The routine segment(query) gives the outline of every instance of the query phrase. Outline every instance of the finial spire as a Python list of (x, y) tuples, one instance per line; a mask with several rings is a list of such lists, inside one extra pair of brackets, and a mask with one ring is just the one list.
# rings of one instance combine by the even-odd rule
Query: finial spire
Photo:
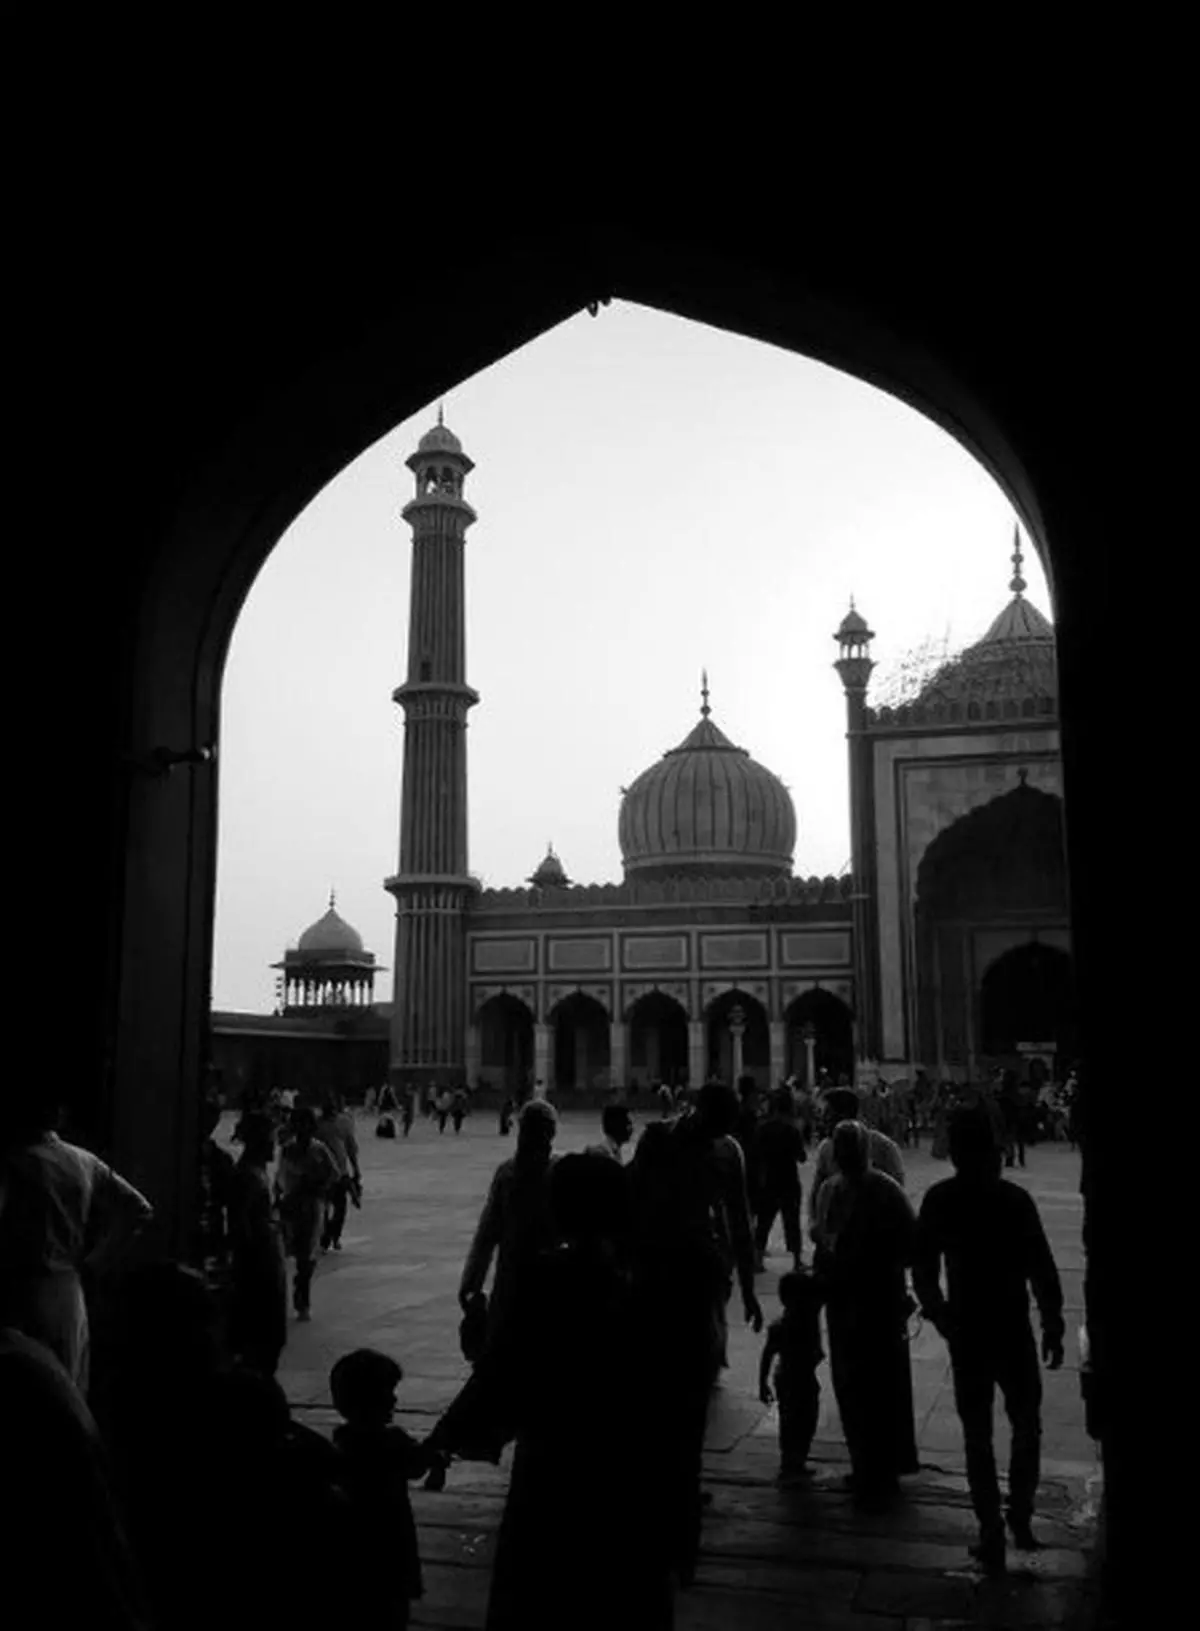
[(1010, 590), (1018, 597), (1022, 595), (1027, 586), (1026, 581), (1022, 575), (1023, 557), (1019, 528), (1018, 524), (1014, 523), (1014, 546), (1012, 558), (1014, 573), (1009, 585)]
[(329, 898), (329, 910), (334, 910), (336, 901), (335, 888), (331, 886)]
[(439, 402), (438, 411), (438, 427), (444, 427), (444, 405)]
[(708, 718), (711, 712), (709, 704), (709, 690), (707, 670), (702, 668), (702, 683), (701, 687), (702, 705), (700, 710), (702, 718)]

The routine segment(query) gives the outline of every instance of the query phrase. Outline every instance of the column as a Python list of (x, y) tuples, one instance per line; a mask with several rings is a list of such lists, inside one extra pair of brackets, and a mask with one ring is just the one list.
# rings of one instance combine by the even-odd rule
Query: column
[(688, 1057), (689, 1087), (694, 1090), (702, 1085), (707, 1075), (707, 1065), (705, 1035), (705, 1024), (703, 1020), (688, 1020)]
[(551, 1071), (553, 1040), (553, 1026), (540, 1022), (534, 1025), (534, 1084), (541, 1083), (543, 1091), (548, 1091), (553, 1084), (551, 1080)]
[(782, 1020), (771, 1020), (769, 1026), (770, 1070), (770, 1086), (772, 1090), (782, 1085), (787, 1075), (786, 1060), (786, 1038), (785, 1025)]
[(610, 1021), (610, 1086), (623, 1093), (628, 1084), (628, 1026), (622, 1018), (616, 1017)]
[(474, 1089), (478, 1081), (481, 1068), (481, 1038), (479, 1024), (473, 1021), (468, 1026), (466, 1045), (466, 1070), (468, 1088)]

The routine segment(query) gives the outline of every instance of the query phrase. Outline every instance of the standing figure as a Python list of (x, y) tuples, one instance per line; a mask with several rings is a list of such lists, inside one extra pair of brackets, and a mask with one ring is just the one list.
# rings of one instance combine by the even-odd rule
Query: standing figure
[(143, 1195), (92, 1152), (61, 1140), (55, 1130), (60, 1108), (50, 1094), (10, 1087), (0, 1115), (0, 1281), (5, 1285), (11, 1324), (54, 1352), (80, 1393), (86, 1395), (89, 1378), (90, 1338), (83, 1274), (104, 1270), (151, 1218), (153, 1208)]
[(364, 1114), (368, 1117), (374, 1113), (377, 1105), (379, 1095), (378, 1090), (372, 1086), (367, 1088), (363, 1102)]
[(230, 1243), (230, 1278), (227, 1340), (231, 1355), (243, 1367), (273, 1378), (286, 1342), (286, 1267), (284, 1250), (272, 1204), (268, 1173), (275, 1146), (273, 1122), (268, 1113), (251, 1112), (242, 1119), (242, 1153), (231, 1177), (229, 1207)]
[(770, 1324), (760, 1361), (759, 1392), (762, 1404), (772, 1403), (772, 1371), (779, 1415), (780, 1475), (783, 1480), (807, 1475), (809, 1453), (819, 1420), (820, 1386), (817, 1372), (824, 1357), (820, 1331), (821, 1284), (809, 1271), (794, 1271), (781, 1277), (779, 1288), (782, 1316)]
[(361, 1175), (357, 1142), (352, 1116), (340, 1109), (336, 1099), (330, 1095), (323, 1102), (321, 1116), (315, 1127), (316, 1137), (327, 1149), (333, 1162), (334, 1176), (326, 1195), (321, 1250), (340, 1250), (348, 1203), (353, 1194), (361, 1199)]
[(623, 1165), (623, 1150), (633, 1137), (633, 1120), (628, 1106), (622, 1103), (610, 1103), (603, 1107), (601, 1117), (603, 1139), (598, 1143), (587, 1146), (584, 1153), (596, 1154), (615, 1161), (619, 1165)]
[(311, 1318), (311, 1287), (322, 1230), (324, 1202), (336, 1176), (333, 1160), (325, 1145), (316, 1138), (316, 1115), (310, 1107), (302, 1106), (293, 1111), (290, 1124), (290, 1139), (282, 1146), (275, 1182), (277, 1199), (287, 1254), (294, 1259), (293, 1303), (298, 1321), (305, 1322)]
[(772, 1098), (770, 1115), (760, 1124), (756, 1141), (759, 1179), (755, 1225), (756, 1267), (761, 1273), (776, 1216), (781, 1216), (787, 1252), (791, 1253), (794, 1268), (799, 1269), (802, 1264), (801, 1214), (802, 1188), (798, 1170), (807, 1155), (803, 1134), (795, 1123), (791, 1094), (782, 1088)]
[(532, 1259), (553, 1243), (553, 1231), (549, 1194), (549, 1176), (553, 1159), (551, 1151), (557, 1128), (557, 1114), (546, 1101), (534, 1099), (524, 1106), (519, 1119), (516, 1153), (496, 1169), (465, 1264), (459, 1288), (459, 1304), (465, 1312), (484, 1287), (494, 1258), (495, 1273), (488, 1315), (489, 1340), (508, 1319)]
[(816, 1225), (818, 1268), (827, 1285), (827, 1317), (832, 1378), (852, 1467), (851, 1487), (859, 1500), (872, 1503), (897, 1493), (899, 1477), (918, 1471), (911, 1374), (906, 1326), (913, 1305), (907, 1294), (905, 1271), (912, 1257), (916, 1218), (904, 1191), (891, 1177), (870, 1165), (867, 1132), (858, 1122), (844, 1122), (835, 1129), (833, 1142), (837, 1171), (821, 1188)]
[[(1029, 1292), (1031, 1288), (1041, 1316), (1041, 1356), (1051, 1370), (1063, 1365), (1063, 1289), (1035, 1202), (1026, 1190), (1001, 1178), (1001, 1155), (986, 1116), (964, 1108), (953, 1117), (949, 1137), (955, 1175), (930, 1187), (920, 1209), (913, 1282), (924, 1314), (946, 1339), (950, 1349), (957, 1409), (962, 1424), (969, 1487), (981, 1534), (973, 1553), (989, 1570), (1005, 1567), (1005, 1535), (993, 1445), (994, 1393), (999, 1387), (1011, 1427), (1007, 1521), (1018, 1549), (1036, 1549), (1032, 1520), (1040, 1469), (1040, 1408), (1042, 1391), (1038, 1351), (1030, 1321)], [(943, 1294), (941, 1279), (943, 1263), (948, 1287)]]
[(401, 1366), (384, 1353), (359, 1348), (335, 1362), (329, 1377), (331, 1397), (344, 1423), (334, 1430), (333, 1443), (337, 1453), (338, 1479), (349, 1500), (351, 1529), (365, 1559), (358, 1590), (360, 1624), (402, 1631), (409, 1625), (411, 1602), (424, 1594), (416, 1525), (408, 1489), (409, 1480), (428, 1475), (430, 1488), (441, 1488), (446, 1461), (393, 1423), (396, 1389), (403, 1376)]
[(814, 1228), (820, 1192), (824, 1184), (837, 1170), (832, 1131), (841, 1122), (854, 1121), (863, 1126), (867, 1142), (868, 1160), (872, 1167), (884, 1172), (904, 1189), (905, 1183), (905, 1170), (902, 1156), (896, 1143), (880, 1129), (865, 1126), (863, 1108), (854, 1089), (838, 1088), (829, 1092), (826, 1098), (826, 1121), (827, 1135), (817, 1148), (809, 1202), (810, 1231)]
[(213, 1097), (205, 1100), (201, 1112), (200, 1193), (200, 1259), (210, 1282), (223, 1283), (229, 1271), (229, 1209), (230, 1187), (235, 1167), (234, 1159), (217, 1142), (215, 1136), (222, 1114), (220, 1100)]
[(762, 1328), (762, 1312), (755, 1293), (753, 1242), (740, 1147), (730, 1135), (739, 1109), (733, 1088), (711, 1081), (700, 1090), (695, 1110), (671, 1122), (652, 1122), (644, 1131), (631, 1166), (634, 1216), (634, 1283), (644, 1322), (646, 1346), (666, 1384), (657, 1404), (667, 1487), (665, 1506), (672, 1561), (685, 1584), (693, 1578), (699, 1550), (702, 1452), (710, 1397), (725, 1356), (726, 1314), (732, 1268), (740, 1283), (746, 1320), (756, 1332)]
[(403, 1091), (403, 1100), (401, 1112), (402, 1131), (405, 1137), (409, 1137), (414, 1123), (416, 1110), (416, 1089), (412, 1084), (408, 1084)]
[(500, 1105), (498, 1129), (500, 1136), (506, 1137), (511, 1130), (515, 1112), (512, 1096), (506, 1093)]
[(434, 1102), (439, 1134), (444, 1133), (451, 1108), (452, 1100), (449, 1090), (443, 1087), (437, 1094)]
[(460, 1087), (455, 1089), (451, 1098), (450, 1113), (453, 1126), (456, 1135), (460, 1133), (467, 1110), (467, 1096), (464, 1088)]

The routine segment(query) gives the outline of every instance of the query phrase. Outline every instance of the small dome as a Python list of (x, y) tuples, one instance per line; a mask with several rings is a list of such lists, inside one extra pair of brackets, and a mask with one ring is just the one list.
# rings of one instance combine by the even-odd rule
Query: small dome
[(460, 439), (440, 422), (422, 436), (418, 444), (418, 454), (447, 453), (462, 456), (463, 450)]
[(796, 817), (791, 797), (782, 781), (724, 735), (710, 719), (706, 693), (701, 719), (681, 744), (640, 775), (624, 794), (619, 815), (619, 840), (627, 876), (651, 879), (686, 875), (737, 877), (790, 875), (796, 835)]
[(339, 953), (361, 956), (365, 953), (363, 943), (359, 933), (336, 912), (332, 895), (329, 907), (324, 915), (301, 934), (297, 948), (301, 953), (329, 955)]
[(874, 638), (874, 633), (856, 608), (852, 599), (849, 611), (843, 619), (834, 637), (840, 643), (856, 643)]
[(535, 887), (566, 887), (570, 884), (561, 861), (554, 851), (552, 846), (548, 846), (546, 854), (535, 871), (527, 881)]

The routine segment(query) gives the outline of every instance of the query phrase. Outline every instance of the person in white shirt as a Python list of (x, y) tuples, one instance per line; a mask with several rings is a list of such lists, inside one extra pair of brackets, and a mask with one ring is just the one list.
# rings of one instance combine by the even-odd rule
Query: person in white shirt
[[(826, 1110), (833, 1126), (849, 1120), (864, 1125), (867, 1141), (869, 1166), (884, 1173), (904, 1189), (905, 1173), (902, 1155), (894, 1140), (878, 1129), (865, 1126), (859, 1099), (853, 1089), (837, 1088), (826, 1094)], [(818, 1200), (823, 1184), (838, 1171), (831, 1137), (825, 1137), (817, 1149), (809, 1198), (809, 1219), (810, 1235), (817, 1239), (819, 1211)]]
[(603, 1137), (600, 1142), (587, 1146), (583, 1153), (598, 1155), (617, 1161), (618, 1165), (623, 1165), (623, 1149), (631, 1141), (633, 1134), (632, 1116), (627, 1106), (622, 1104), (607, 1104), (602, 1111), (602, 1127)]

